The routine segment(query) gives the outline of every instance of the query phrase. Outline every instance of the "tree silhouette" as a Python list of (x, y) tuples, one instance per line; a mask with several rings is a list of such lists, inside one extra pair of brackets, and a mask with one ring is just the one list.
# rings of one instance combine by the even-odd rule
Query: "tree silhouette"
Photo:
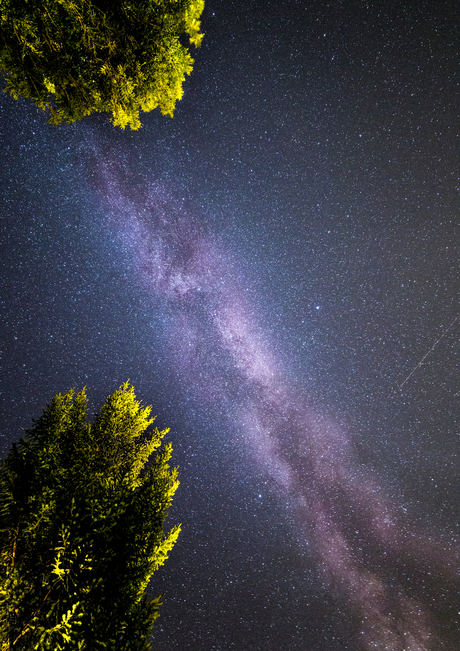
[(150, 407), (144, 407), (136, 400), (133, 388), (126, 383), (107, 399), (92, 425), (86, 422), (87, 400), (84, 390), (56, 396), (27, 434), (0, 465), (0, 646), (1, 650), (78, 651), (109, 649), (120, 651), (145, 651), (150, 648), (148, 640), (154, 620), (158, 617), (162, 597), (148, 599), (146, 589), (153, 572), (164, 563), (179, 534), (180, 525), (164, 535), (163, 523), (178, 484), (177, 469), (170, 471), (167, 463), (172, 451), (170, 443), (160, 448), (162, 438), (167, 431), (147, 430), (153, 421)]
[(32, 99), (38, 107), (51, 112), (50, 123), (73, 122), (94, 112), (109, 112), (114, 126), (140, 128), (139, 111), (147, 112), (159, 107), (163, 115), (173, 115), (176, 101), (182, 98), (185, 75), (192, 73), (193, 61), (188, 49), (181, 41), (181, 35), (188, 35), (190, 43), (197, 47), (201, 44), (200, 19), (205, 0), (2, 0), (0, 7), (0, 69), (6, 81), (6, 91), (17, 99), (21, 96)]

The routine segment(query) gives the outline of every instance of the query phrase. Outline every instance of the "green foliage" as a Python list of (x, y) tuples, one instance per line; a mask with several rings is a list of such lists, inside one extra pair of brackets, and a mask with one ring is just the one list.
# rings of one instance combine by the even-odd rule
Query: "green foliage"
[(180, 525), (163, 534), (163, 523), (178, 484), (177, 469), (170, 470), (168, 464), (172, 451), (170, 443), (160, 448), (162, 437), (169, 431), (147, 430), (153, 421), (150, 407), (144, 407), (136, 400), (133, 387), (126, 384), (108, 398), (93, 424), (86, 423), (87, 403), (85, 391), (56, 396), (40, 418), (0, 466), (0, 650), (83, 651), (106, 649), (117, 651), (148, 651), (148, 640), (154, 620), (158, 617), (162, 598), (148, 599), (146, 589), (153, 572), (164, 563), (179, 534)]
[(187, 34), (191, 44), (198, 48), (201, 43), (200, 20), (205, 0), (0, 0), (0, 69), (7, 82), (6, 91), (16, 98), (22, 96), (33, 100), (38, 107), (51, 111), (50, 123), (73, 122), (93, 112), (109, 112), (114, 126), (140, 128), (139, 112), (159, 107), (163, 115), (173, 116), (176, 101), (182, 98), (185, 75), (191, 73), (193, 64), (188, 48), (181, 43), (180, 35)]

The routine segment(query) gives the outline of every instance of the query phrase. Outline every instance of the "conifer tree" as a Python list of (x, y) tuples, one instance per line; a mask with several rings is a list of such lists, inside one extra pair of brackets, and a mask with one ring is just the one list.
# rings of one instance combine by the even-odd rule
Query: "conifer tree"
[(176, 101), (182, 98), (185, 75), (192, 73), (193, 61), (188, 49), (181, 41), (181, 35), (188, 35), (189, 42), (197, 47), (201, 44), (200, 19), (205, 0), (0, 0), (0, 70), (6, 80), (6, 91), (17, 99), (21, 96), (32, 99), (39, 108), (51, 111), (50, 123), (73, 122), (94, 112), (109, 112), (114, 125), (138, 129), (141, 125), (138, 113), (159, 107), (163, 115), (173, 115)]
[(56, 396), (20, 442), (0, 464), (0, 650), (5, 651), (19, 650), (58, 651), (148, 651), (152, 624), (159, 614), (162, 597), (148, 598), (146, 589), (153, 572), (164, 563), (179, 534), (180, 526), (175, 526), (167, 533), (163, 533), (163, 523), (178, 483), (177, 469), (170, 470), (167, 462), (171, 455), (171, 444), (160, 447), (162, 438), (169, 430), (148, 429), (154, 419), (149, 418), (151, 410), (136, 400), (133, 387), (126, 383), (107, 399), (92, 425), (87, 422), (87, 402), (85, 390)]

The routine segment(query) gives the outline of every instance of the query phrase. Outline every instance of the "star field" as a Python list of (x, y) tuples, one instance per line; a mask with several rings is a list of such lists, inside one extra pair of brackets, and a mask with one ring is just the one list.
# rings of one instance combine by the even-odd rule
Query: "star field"
[(161, 617), (155, 625), (152, 648), (159, 650), (330, 651), (456, 651), (459, 637), (458, 458), (460, 381), (459, 377), (458, 152), (458, 39), (454, 30), (458, 12), (455, 2), (387, 2), (272, 3), (208, 0), (202, 20), (205, 38), (173, 120), (154, 113), (144, 115), (140, 132), (116, 131), (102, 114), (59, 129), (46, 124), (44, 115), (26, 102), (1, 96), (2, 170), (1, 300), (3, 313), (1, 410), (3, 455), (55, 393), (86, 385), (95, 412), (107, 395), (129, 377), (142, 401), (154, 405), (158, 427), (168, 426), (181, 481), (170, 516), (171, 523), (182, 522), (182, 534), (166, 565), (153, 576), (152, 594), (166, 593)]

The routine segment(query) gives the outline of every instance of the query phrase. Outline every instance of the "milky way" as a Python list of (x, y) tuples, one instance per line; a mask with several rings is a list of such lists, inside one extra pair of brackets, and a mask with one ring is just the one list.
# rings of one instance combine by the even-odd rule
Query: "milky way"
[(459, 559), (454, 547), (421, 532), (404, 520), (403, 509), (386, 497), (373, 475), (356, 461), (347, 431), (330, 417), (319, 412), (287, 373), (248, 299), (236, 261), (183, 205), (173, 200), (162, 186), (154, 183), (134, 184), (119, 166), (98, 162), (98, 186), (109, 223), (120, 231), (124, 245), (135, 262), (137, 276), (145, 291), (159, 296), (171, 314), (166, 336), (171, 364), (202, 405), (225, 404), (231, 421), (239, 424), (234, 435), (244, 441), (247, 453), (276, 487), (276, 494), (290, 505), (300, 548), (306, 546), (329, 590), (340, 597), (347, 606), (354, 629), (356, 649), (391, 651), (434, 651), (451, 648), (455, 633), (448, 628), (449, 612), (454, 612)]
[(4, 456), (56, 393), (87, 386), (95, 411), (122, 382), (130, 379), (140, 399), (153, 404), (162, 427), (169, 427), (181, 481), (169, 516), (184, 528), (167, 564), (153, 576), (150, 595), (166, 594), (160, 618), (153, 628), (152, 649), (162, 651), (460, 651), (458, 579), (460, 368), (458, 165), (458, 0), (300, 1), (206, 0), (202, 26), (205, 36), (173, 120), (153, 111), (142, 116), (142, 130), (116, 130), (102, 113), (55, 129), (31, 102), (0, 93), (0, 188), (1, 429), (0, 446)]

